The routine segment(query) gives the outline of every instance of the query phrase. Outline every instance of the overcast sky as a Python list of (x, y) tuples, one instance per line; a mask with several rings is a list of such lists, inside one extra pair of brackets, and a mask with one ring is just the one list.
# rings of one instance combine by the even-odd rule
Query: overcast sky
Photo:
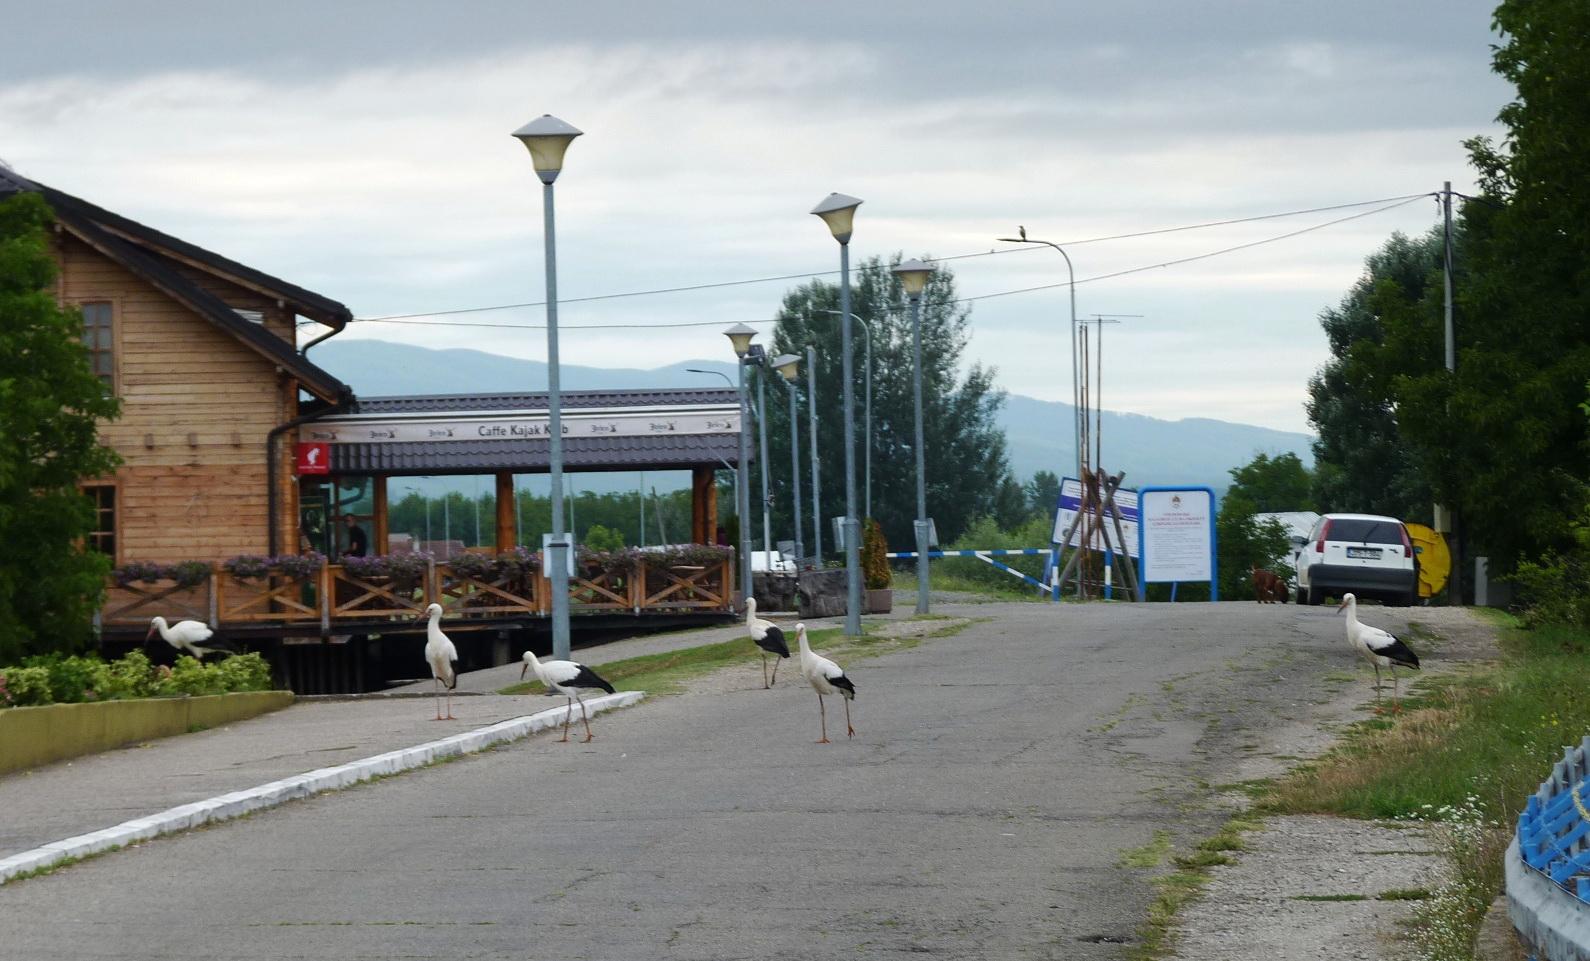
[[(559, 288), (564, 298), (832, 270), (839, 251), (810, 208), (832, 190), (861, 197), (852, 255), (955, 255), (995, 249), (1016, 228), (1059, 242), (1398, 196), (1473, 185), (1461, 140), (1486, 132), (1511, 91), (1489, 71), (1491, 2), (1179, 3), (825, 3), (275, 2), (271, 4), (0, 2), (0, 157), (26, 175), (345, 302), (359, 318), (542, 300), (540, 184), (511, 130), (547, 111), (581, 128), (557, 185)], [(1304, 431), (1305, 380), (1328, 356), (1317, 311), (1337, 301), (1390, 231), (1421, 232), (1437, 222), (1434, 200), (1427, 199), (1263, 247), (1077, 286), (1078, 314), (1140, 314), (1106, 330), (1105, 406), (1163, 417), (1204, 416)], [(790, 281), (563, 306), (563, 361), (636, 368), (728, 354), (720, 328), (771, 317)], [(1005, 389), (1046, 399), (1071, 399), (1064, 288), (975, 301), (969, 358), (996, 366)], [(1079, 280), (1252, 242), (1367, 210), (1363, 208), (1069, 247)], [(443, 324), (540, 324), (541, 308), (429, 318), (426, 325), (360, 322), (342, 335), (545, 357), (543, 331)], [(974, 297), (1065, 280), (1064, 263), (1050, 250), (955, 261), (961, 294)], [(699, 322), (712, 326), (663, 330), (575, 330), (593, 324)]]

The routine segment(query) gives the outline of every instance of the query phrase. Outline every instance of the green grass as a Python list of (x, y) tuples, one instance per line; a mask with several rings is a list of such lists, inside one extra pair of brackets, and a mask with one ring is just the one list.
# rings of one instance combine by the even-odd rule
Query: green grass
[(1376, 896), (1377, 900), (1388, 901), (1421, 901), (1431, 898), (1431, 892), (1422, 888), (1406, 888), (1402, 889), (1392, 889), (1383, 891)]
[[(681, 693), (688, 681), (733, 665), (755, 666), (761, 653), (748, 636), (728, 641), (614, 661), (599, 665), (599, 673), (619, 690), (643, 690), (653, 695)], [(925, 638), (951, 635), (965, 628), (971, 621), (955, 620), (936, 630), (914, 637), (893, 637), (874, 633), (846, 641), (842, 628), (831, 628), (808, 632), (809, 641), (814, 650), (836, 659), (851, 660), (876, 656), (916, 646)], [(525, 681), (500, 689), (498, 694), (540, 694), (545, 688), (537, 681)]]
[(1291, 900), (1311, 902), (1353, 902), (1370, 900), (1367, 896), (1362, 894), (1327, 894), (1325, 895), (1295, 895), (1288, 898)]
[(1147, 868), (1156, 867), (1165, 862), (1172, 849), (1171, 831), (1162, 829), (1155, 831), (1151, 840), (1141, 847), (1125, 850), (1118, 861), (1119, 866), (1133, 868)]
[[(1197, 899), (1210, 879), (1209, 867), (1233, 863), (1231, 857), (1221, 852), (1243, 850), (1242, 834), (1262, 827), (1258, 821), (1237, 816), (1228, 820), (1218, 833), (1198, 844), (1191, 853), (1171, 857), (1178, 869), (1151, 880), (1155, 895), (1149, 907), (1147, 919), (1139, 929), (1137, 940), (1128, 956), (1135, 961), (1159, 961), (1172, 953), (1177, 915), (1183, 907)], [(1171, 851), (1170, 831), (1157, 831), (1148, 845), (1124, 853), (1120, 863), (1129, 867), (1151, 867), (1159, 865)]]

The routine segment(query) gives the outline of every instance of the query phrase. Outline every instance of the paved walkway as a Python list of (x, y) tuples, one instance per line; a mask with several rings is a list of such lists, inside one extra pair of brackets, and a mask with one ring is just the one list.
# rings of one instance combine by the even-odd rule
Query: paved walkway
[[(0, 858), (163, 810), (283, 778), (411, 746), (557, 706), (561, 701), (541, 696), (500, 696), (493, 692), (520, 680), (518, 663), (462, 674), (457, 690), (480, 695), (453, 699), (454, 720), (436, 722), (430, 698), (365, 698), (301, 701), (287, 709), (211, 730), (152, 741), (0, 777)], [(577, 650), (574, 658), (594, 666), (625, 658), (725, 641), (746, 635), (743, 625), (738, 625), (646, 635)], [(430, 692), (431, 681), (393, 689), (405, 693)], [(886, 617), (910, 617), (912, 608), (908, 602)], [(838, 625), (840, 619), (824, 619), (823, 626)]]

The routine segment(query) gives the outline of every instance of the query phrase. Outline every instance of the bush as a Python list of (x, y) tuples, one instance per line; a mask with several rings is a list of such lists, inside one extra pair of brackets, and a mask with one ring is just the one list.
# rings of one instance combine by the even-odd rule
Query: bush
[(260, 654), (252, 652), (227, 658), (205, 670), (212, 670), (218, 675), (222, 692), (232, 692), (265, 691), (271, 689), (271, 670), (269, 665)]
[(3, 683), (7, 704), (18, 707), (46, 705), (52, 703), (49, 673), (48, 669), (43, 667), (11, 667), (0, 673), (0, 679)]
[[(1010, 531), (1001, 530), (992, 517), (983, 517), (976, 520), (960, 538), (945, 549), (950, 550), (1049, 547), (1053, 531), (1049, 518), (1036, 518)], [(948, 580), (990, 589), (1002, 593), (1034, 596), (1037, 589), (981, 561), (968, 558), (947, 558), (933, 561), (935, 578), (941, 570)], [(1041, 578), (1045, 559), (1042, 555), (1010, 556), (998, 558), (1001, 562), (1034, 578)]]
[(157, 696), (195, 696), (225, 693), (217, 668), (205, 666), (193, 657), (185, 655), (178, 658), (171, 669), (158, 669), (155, 690)]
[(132, 651), (121, 659), (110, 663), (101, 662), (96, 673), (94, 686), (101, 700), (124, 699), (148, 697), (154, 694), (153, 668), (149, 658), (141, 651)]
[(56, 703), (74, 703), (99, 699), (97, 679), (103, 662), (96, 658), (76, 656), (64, 657), (58, 654), (51, 654), (24, 659), (24, 666), (30, 668), (42, 668), (48, 672), (48, 684), (52, 701)]
[(1590, 626), (1590, 566), (1582, 553), (1564, 554), (1549, 552), (1538, 562), (1522, 562), (1511, 579), (1519, 587), (1523, 623), (1532, 628), (1547, 625), (1558, 625), (1580, 627)]
[(255, 555), (239, 555), (231, 558), (223, 563), (223, 569), (237, 579), (243, 581), (253, 580), (265, 577), (269, 572), (271, 564), (268, 558)]
[(621, 552), (627, 546), (623, 535), (618, 531), (599, 524), (591, 526), (586, 533), (583, 546), (591, 552)]
[(891, 576), (887, 557), (888, 547), (880, 524), (875, 518), (869, 518), (865, 521), (860, 558), (865, 587), (870, 590), (883, 590), (890, 586)]

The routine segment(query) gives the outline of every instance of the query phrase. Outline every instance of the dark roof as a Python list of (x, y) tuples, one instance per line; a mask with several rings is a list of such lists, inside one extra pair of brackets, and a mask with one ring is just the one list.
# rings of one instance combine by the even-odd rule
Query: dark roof
[(339, 329), (351, 319), (351, 312), (339, 303), (290, 284), (26, 178), (0, 164), (0, 197), (24, 191), (39, 193), (51, 207), (59, 222), (83, 241), (293, 374), (310, 392), (332, 398), (352, 398), (351, 388), (301, 355), (291, 343), (239, 315), (219, 297), (184, 276), (177, 263), (180, 257), (255, 286), (293, 306), (299, 313)]
[[(341, 444), (330, 445), (332, 474), (389, 473), (437, 474), (510, 470), (532, 473), (550, 469), (550, 442), (547, 438), (516, 441), (467, 441)], [(738, 465), (738, 434), (705, 434), (626, 437), (564, 438), (563, 458), (566, 468), (584, 470), (633, 470)]]
[[(526, 411), (547, 409), (548, 394), (544, 392), (361, 397), (358, 406), (361, 414), (415, 414), (482, 411)], [(728, 388), (705, 389), (676, 388), (672, 389), (626, 389), (562, 391), (560, 408), (565, 410), (600, 408), (698, 405), (738, 405), (738, 393)]]

